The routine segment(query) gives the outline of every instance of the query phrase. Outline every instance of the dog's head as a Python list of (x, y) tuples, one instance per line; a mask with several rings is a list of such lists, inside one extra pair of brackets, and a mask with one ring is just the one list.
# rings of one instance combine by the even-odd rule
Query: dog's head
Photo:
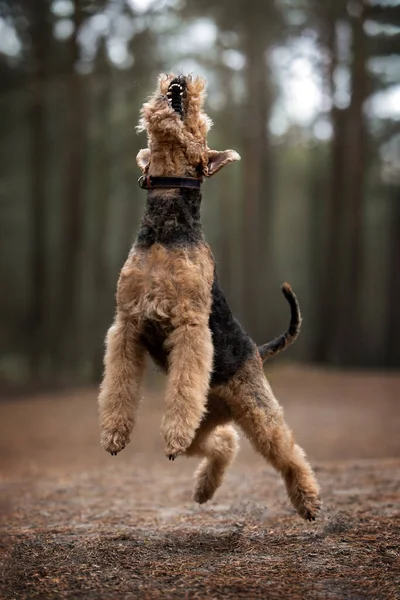
[(212, 123), (203, 110), (205, 95), (205, 81), (200, 77), (182, 76), (177, 77), (172, 75), (160, 75), (157, 89), (151, 98), (143, 105), (138, 130), (147, 132), (148, 140), (148, 148), (141, 150), (137, 156), (137, 162), (144, 175), (180, 177), (209, 177), (231, 162), (241, 159), (235, 150), (226, 150), (221, 152), (210, 150), (207, 144), (207, 135)]

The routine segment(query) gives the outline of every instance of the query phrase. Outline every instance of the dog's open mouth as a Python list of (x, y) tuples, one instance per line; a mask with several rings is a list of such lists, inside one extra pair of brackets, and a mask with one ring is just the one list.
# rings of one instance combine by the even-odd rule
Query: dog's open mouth
[(183, 103), (186, 93), (186, 82), (184, 77), (178, 77), (171, 81), (168, 90), (167, 95), (168, 101), (174, 111), (180, 115), (182, 120), (184, 116), (184, 103)]

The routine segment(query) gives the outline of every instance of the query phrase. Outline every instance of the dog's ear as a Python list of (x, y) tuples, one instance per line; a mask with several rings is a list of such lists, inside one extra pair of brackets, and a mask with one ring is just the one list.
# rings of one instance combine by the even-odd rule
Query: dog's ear
[(137, 155), (136, 160), (139, 167), (144, 175), (148, 173), (150, 158), (150, 151), (147, 147), (146, 149), (141, 149)]
[(208, 150), (208, 163), (207, 176), (210, 177), (213, 175), (226, 165), (232, 162), (240, 160), (240, 155), (236, 151), (229, 149), (230, 150), (220, 151)]

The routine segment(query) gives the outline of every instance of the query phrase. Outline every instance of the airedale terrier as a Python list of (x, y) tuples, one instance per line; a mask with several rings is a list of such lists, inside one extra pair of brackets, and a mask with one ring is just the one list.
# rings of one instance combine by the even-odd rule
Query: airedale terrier
[(236, 455), (238, 448), (237, 434), (229, 423), (233, 421), (239, 425), (254, 447), (283, 477), (291, 502), (302, 517), (314, 521), (321, 504), (318, 484), (301, 448), (294, 443), (293, 435), (284, 420), (283, 411), (264, 376), (262, 360), (286, 347), (297, 335), (300, 325), (300, 315), (296, 298), (287, 283), (282, 288), (291, 305), (292, 317), (288, 332), (270, 343), (258, 348), (233, 316), (218, 282), (213, 256), (204, 239), (200, 218), (201, 182), (240, 157), (233, 149), (220, 152), (208, 149), (206, 137), (212, 122), (203, 111), (205, 93), (203, 80), (199, 78), (166, 75), (159, 77), (157, 92), (142, 107), (139, 130), (147, 132), (149, 147), (139, 152), (136, 160), (142, 172), (141, 187), (148, 190), (147, 203), (137, 238), (120, 275), (117, 291), (117, 310), (115, 320), (107, 334), (104, 377), (99, 397), (102, 447), (113, 455), (119, 453), (130, 440), (141, 395), (141, 383), (147, 353), (168, 375), (165, 398), (165, 410), (161, 427), (167, 457), (201, 455), (204, 459), (196, 473), (194, 499), (201, 504), (209, 500), (221, 483), (224, 472)]

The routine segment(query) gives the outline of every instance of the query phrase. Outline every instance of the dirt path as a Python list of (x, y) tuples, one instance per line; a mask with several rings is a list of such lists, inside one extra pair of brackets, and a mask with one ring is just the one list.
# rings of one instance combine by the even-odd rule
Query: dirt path
[(328, 373), (289, 367), (272, 370), (270, 379), (300, 443), (306, 448), (321, 484), (325, 508), (319, 521), (310, 525), (297, 518), (288, 502), (280, 479), (243, 441), (240, 455), (212, 503), (199, 507), (190, 500), (191, 478), (197, 462), (183, 459), (170, 463), (163, 457), (159, 428), (162, 406), (161, 395), (149, 391), (141, 409), (139, 426), (131, 446), (114, 459), (99, 449), (94, 390), (0, 402), (1, 510), (1, 557), (3, 577), (0, 598), (83, 598), (94, 599), (131, 598), (257, 598), (400, 599), (400, 375), (387, 376)]

